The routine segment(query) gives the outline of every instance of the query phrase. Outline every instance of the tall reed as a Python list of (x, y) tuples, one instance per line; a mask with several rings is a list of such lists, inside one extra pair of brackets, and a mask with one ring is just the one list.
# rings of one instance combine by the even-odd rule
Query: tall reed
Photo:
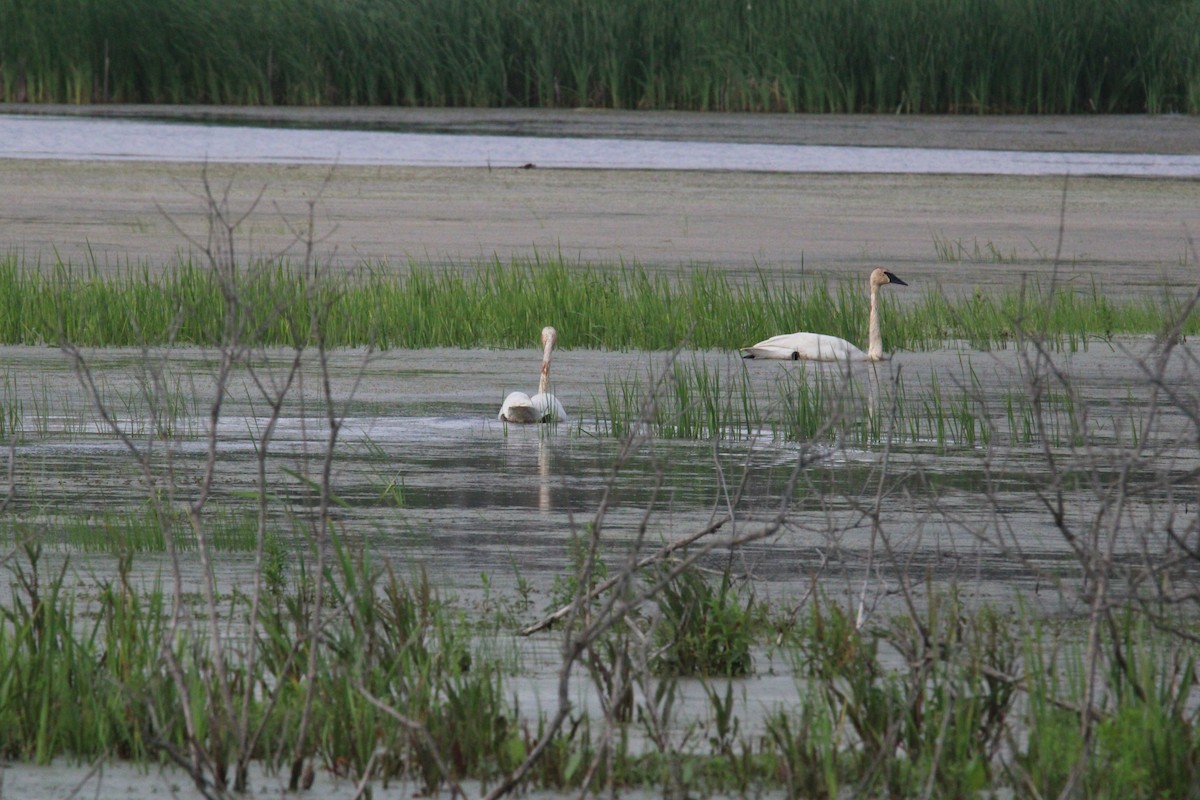
[(345, 3), (340, 0), (252, 0), (234, 5), (214, 0), (6, 0), (0, 3), (0, 100), (12, 102), (85, 102), (349, 105), (592, 107), (756, 111), (968, 113), (1197, 112), (1200, 108), (1200, 41), (1190, 33), (1200, 27), (1200, 8), (1186, 0), (1058, 0), (1046, 4), (1005, 0), (878, 0), (871, 2), (764, 0), (736, 4), (713, 0), (532, 0), (520, 3), (480, 0)]

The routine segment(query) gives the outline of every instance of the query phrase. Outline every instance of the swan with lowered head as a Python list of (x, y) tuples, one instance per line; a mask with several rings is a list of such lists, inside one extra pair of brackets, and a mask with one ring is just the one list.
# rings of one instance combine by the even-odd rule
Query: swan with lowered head
[(877, 304), (877, 293), (880, 286), (887, 284), (908, 285), (894, 274), (881, 268), (876, 268), (871, 272), (869, 282), (869, 316), (868, 349), (865, 353), (853, 344), (841, 338), (825, 334), (802, 332), (774, 336), (752, 346), (740, 349), (744, 358), (831, 361), (878, 361), (888, 358), (883, 352)]
[(502, 421), (516, 423), (542, 423), (563, 421), (568, 418), (561, 404), (554, 395), (549, 393), (549, 370), (551, 354), (557, 343), (557, 333), (555, 328), (546, 325), (540, 334), (543, 347), (543, 358), (538, 393), (531, 397), (522, 392), (511, 392), (504, 401), (497, 417)]

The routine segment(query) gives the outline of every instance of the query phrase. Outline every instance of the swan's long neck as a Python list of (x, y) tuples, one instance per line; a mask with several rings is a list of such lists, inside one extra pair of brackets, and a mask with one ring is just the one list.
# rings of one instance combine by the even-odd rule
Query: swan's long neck
[(877, 304), (877, 294), (878, 286), (872, 281), (870, 288), (868, 345), (867, 355), (869, 360), (878, 361), (884, 359)]
[(549, 388), (549, 376), (550, 360), (553, 344), (548, 341), (545, 346), (540, 376), (538, 393), (544, 394), (548, 392)]

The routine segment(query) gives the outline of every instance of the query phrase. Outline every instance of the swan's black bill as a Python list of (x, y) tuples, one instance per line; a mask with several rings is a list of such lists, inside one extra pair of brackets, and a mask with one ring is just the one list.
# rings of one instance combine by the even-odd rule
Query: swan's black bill
[(905, 281), (899, 278), (893, 273), (889, 271), (884, 271), (884, 273), (887, 277), (890, 283), (906, 286), (908, 285)]

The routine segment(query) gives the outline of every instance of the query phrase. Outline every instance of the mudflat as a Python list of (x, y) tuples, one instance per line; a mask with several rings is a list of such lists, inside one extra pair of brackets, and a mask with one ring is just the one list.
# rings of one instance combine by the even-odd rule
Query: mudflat
[[(313, 215), (318, 258), (339, 268), (401, 269), (414, 262), (469, 266), (481, 259), (560, 255), (591, 262), (625, 262), (672, 270), (711, 266), (747, 274), (760, 270), (792, 276), (852, 274), (870, 264), (888, 265), (914, 284), (953, 292), (1013, 285), (1021, 279), (1056, 277), (1122, 294), (1157, 291), (1165, 284), (1196, 284), (1193, 236), (1200, 223), (1200, 181), (1174, 179), (915, 175), (787, 174), (717, 171), (646, 171), (193, 164), (0, 160), (0, 247), (45, 270), (59, 261), (111, 271), (133, 265), (159, 270), (182, 254), (198, 255), (209, 238), (205, 186), (237, 216), (251, 210), (235, 237), (242, 255), (304, 257), (297, 239)], [(128, 109), (92, 109), (92, 113), (267, 123), (541, 135), (586, 135), (767, 142), (1171, 153), (1200, 151), (1200, 120), (1184, 117), (837, 117), (429, 110)]]

